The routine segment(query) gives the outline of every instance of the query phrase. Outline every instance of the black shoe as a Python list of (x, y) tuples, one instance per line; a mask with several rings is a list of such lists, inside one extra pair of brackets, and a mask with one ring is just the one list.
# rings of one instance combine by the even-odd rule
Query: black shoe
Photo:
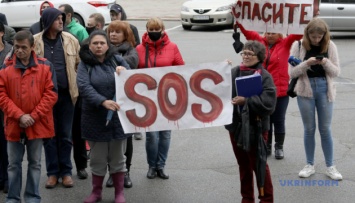
[(112, 177), (110, 174), (109, 177), (106, 183), (106, 187), (110, 187), (109, 188), (113, 187), (113, 182)]
[(284, 153), (282, 148), (277, 148), (279, 149), (275, 149), (275, 158), (278, 159), (283, 159), (284, 157)]
[(131, 188), (133, 186), (132, 181), (131, 181), (129, 172), (126, 172), (124, 178), (124, 187), (127, 188)]
[(82, 169), (77, 171), (77, 175), (79, 179), (87, 179), (88, 175), (88, 174), (85, 169)]
[(267, 144), (267, 156), (270, 156), (271, 154), (272, 149), (271, 148), (271, 144)]
[(149, 168), (147, 175), (147, 178), (152, 179), (154, 179), (156, 177), (157, 173), (155, 168)]
[(3, 191), (6, 195), (7, 194), (9, 189), (8, 182), (6, 181), (4, 185)]
[(165, 173), (164, 169), (158, 169), (157, 171), (157, 175), (161, 178), (164, 179), (169, 179), (169, 175)]

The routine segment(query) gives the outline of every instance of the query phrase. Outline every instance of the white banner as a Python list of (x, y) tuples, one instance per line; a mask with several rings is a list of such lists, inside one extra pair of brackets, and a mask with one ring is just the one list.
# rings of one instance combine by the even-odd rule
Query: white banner
[(115, 74), (116, 82), (116, 100), (120, 107), (118, 114), (125, 133), (144, 132), (150, 131), (173, 130), (210, 127), (215, 126), (221, 126), (232, 122), (232, 117), (233, 107), (231, 103), (231, 66), (225, 61), (220, 63), (210, 63), (195, 65), (175, 66), (159, 68), (152, 68), (122, 71), (120, 75)]
[(268, 32), (288, 34), (303, 34), (305, 28), (308, 23), (313, 17), (314, 12), (318, 11), (319, 0), (238, 0), (232, 7), (232, 12), (234, 16), (236, 21), (243, 25), (245, 29), (257, 31), (262, 32)]

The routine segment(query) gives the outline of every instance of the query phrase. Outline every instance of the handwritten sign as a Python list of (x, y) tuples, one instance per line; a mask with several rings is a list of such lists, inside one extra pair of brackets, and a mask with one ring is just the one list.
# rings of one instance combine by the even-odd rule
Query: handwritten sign
[(219, 63), (209, 63), (196, 65), (176, 66), (122, 71), (120, 75), (115, 74), (116, 80), (116, 101), (120, 104), (121, 108), (118, 114), (125, 133), (130, 133), (143, 131), (149, 131), (172, 130), (221, 126), (232, 122), (232, 117), (233, 107), (231, 103), (231, 66), (224, 62)]
[(318, 12), (319, 0), (247, 0), (238, 0), (232, 7), (232, 12), (234, 16), (236, 21), (243, 25), (245, 29), (249, 30), (253, 30), (261, 32), (270, 32), (288, 34), (303, 34), (305, 28), (309, 21), (314, 17), (314, 13)]

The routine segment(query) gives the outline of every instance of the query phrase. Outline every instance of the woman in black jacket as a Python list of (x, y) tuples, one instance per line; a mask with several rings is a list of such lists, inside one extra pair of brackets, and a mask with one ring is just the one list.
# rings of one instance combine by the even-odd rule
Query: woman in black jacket
[[(136, 69), (138, 65), (138, 55), (134, 47), (136, 43), (134, 37), (133, 33), (128, 22), (115, 20), (111, 22), (107, 29), (107, 34), (109, 37), (110, 41), (113, 46), (114, 53), (122, 56), (129, 65), (131, 69)], [(129, 174), (133, 153), (133, 147), (132, 136), (127, 138), (127, 146), (125, 155), (127, 159), (126, 158), (126, 163), (127, 171), (125, 175), (124, 182), (124, 188), (131, 188), (133, 185)], [(112, 177), (110, 176), (106, 183), (106, 187), (113, 187)]]
[[(112, 176), (113, 182), (115, 189), (115, 202), (125, 202), (123, 191), (124, 177), (126, 171), (125, 160), (125, 154), (127, 137), (132, 136), (124, 133), (121, 123), (116, 112), (121, 108), (115, 100), (115, 93), (116, 95), (114, 72), (118, 69), (129, 69), (129, 66), (122, 57), (118, 55), (114, 55), (113, 48), (110, 46), (108, 37), (104, 31), (98, 30), (92, 33), (89, 37), (89, 43), (82, 46), (80, 50), (80, 55), (81, 61), (78, 67), (77, 82), (80, 94), (82, 98), (82, 117), (81, 121), (82, 138), (88, 140), (91, 150), (90, 165), (92, 172), (92, 181), (93, 189), (91, 195), (85, 199), (85, 203), (97, 202), (101, 200), (102, 188), (104, 177), (107, 171), (107, 165), (110, 165), (109, 171)], [(110, 111), (114, 111), (111, 119), (107, 119), (107, 116)]]
[[(232, 104), (234, 105), (233, 118), (233, 123), (225, 127), (229, 132), (233, 150), (239, 166), (241, 188), (242, 202), (255, 202), (254, 198), (253, 171), (256, 171), (256, 155), (257, 151), (256, 136), (255, 132), (259, 131), (258, 122), (261, 122), (261, 132), (265, 142), (267, 139), (269, 127), (270, 116), (274, 111), (276, 104), (276, 89), (271, 75), (261, 66), (265, 58), (265, 46), (257, 41), (249, 41), (245, 44), (241, 54), (243, 60), (242, 64), (232, 69), (232, 78), (233, 84), (237, 77), (255, 74), (260, 74), (262, 79), (262, 91), (260, 95), (254, 95), (249, 97), (237, 96), (235, 84), (232, 87)], [(264, 187), (265, 194), (259, 194), (259, 199), (263, 202), (273, 202), (273, 189), (270, 172), (266, 162)], [(246, 146), (244, 142), (240, 142), (241, 137), (247, 136), (249, 141)], [(241, 124), (241, 130), (238, 130), (238, 124)], [(249, 127), (248, 131), (245, 130), (245, 126)], [(244, 121), (246, 117), (249, 121)], [(245, 116), (245, 111), (248, 114)], [(243, 108), (242, 113), (240, 113)]]

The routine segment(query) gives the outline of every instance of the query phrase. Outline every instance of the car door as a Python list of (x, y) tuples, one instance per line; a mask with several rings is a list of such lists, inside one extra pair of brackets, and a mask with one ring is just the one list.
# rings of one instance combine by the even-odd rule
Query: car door
[(2, 0), (0, 6), (0, 12), (6, 15), (7, 20), (9, 26), (16, 28), (28, 27), (39, 20), (40, 16), (39, 12), (39, 8), (40, 4), (44, 1), (24, 0)]
[(355, 0), (334, 0), (333, 7), (333, 22), (332, 27), (336, 30), (355, 30)]
[(333, 26), (333, 5), (332, 1), (334, 0), (321, 0), (320, 9), (319, 7), (320, 13), (320, 18), (321, 18), (326, 21), (326, 22), (331, 29)]

